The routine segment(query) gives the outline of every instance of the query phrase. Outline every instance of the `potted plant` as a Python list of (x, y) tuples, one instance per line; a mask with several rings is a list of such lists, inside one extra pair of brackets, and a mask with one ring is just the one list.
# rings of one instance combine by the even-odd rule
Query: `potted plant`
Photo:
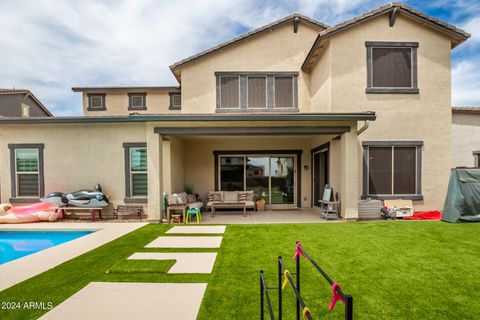
[(193, 186), (191, 185), (186, 185), (184, 188), (185, 193), (188, 194), (193, 194)]
[(256, 201), (257, 211), (265, 211), (265, 200), (262, 198), (260, 198), (260, 199)]

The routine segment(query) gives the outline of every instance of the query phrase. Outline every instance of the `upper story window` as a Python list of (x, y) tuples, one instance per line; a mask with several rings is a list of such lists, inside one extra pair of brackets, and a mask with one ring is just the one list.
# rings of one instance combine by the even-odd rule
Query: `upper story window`
[(170, 102), (169, 109), (172, 110), (180, 110), (181, 108), (181, 93), (179, 92), (170, 92), (169, 94), (170, 98)]
[(88, 106), (87, 110), (90, 111), (102, 111), (106, 110), (106, 106), (105, 102), (106, 94), (94, 93), (96, 94), (89, 94), (87, 95), (88, 99)]
[(147, 109), (146, 104), (146, 93), (130, 93), (128, 94), (129, 98), (129, 103), (128, 110), (145, 110)]
[(417, 54), (418, 42), (366, 42), (367, 54), (367, 93), (419, 93), (417, 78)]
[(298, 86), (297, 82), (298, 76), (298, 72), (216, 72), (217, 96), (216, 112), (267, 112), (290, 111), (298, 111)]

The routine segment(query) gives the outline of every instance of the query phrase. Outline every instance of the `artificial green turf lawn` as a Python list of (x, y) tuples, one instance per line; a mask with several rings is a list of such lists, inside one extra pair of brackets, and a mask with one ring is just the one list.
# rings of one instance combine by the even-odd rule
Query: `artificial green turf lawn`
[(116, 264), (106, 271), (107, 274), (121, 274), (150, 273), (166, 273), (175, 262), (175, 260), (123, 260)]
[[(55, 306), (92, 281), (207, 282), (208, 286), (198, 319), (259, 319), (259, 270), (264, 269), (268, 286), (276, 286), (277, 256), (282, 255), (290, 271), (294, 271), (293, 254), (296, 239), (302, 241), (304, 247), (343, 289), (354, 296), (354, 319), (479, 319), (480, 301), (480, 259), (477, 255), (480, 251), (480, 224), (451, 224), (440, 222), (389, 222), (310, 224), (245, 225), (229, 225), (226, 232), (220, 249), (190, 250), (180, 250), (144, 249), (145, 245), (171, 227), (163, 225), (149, 225), (0, 293), (0, 301), (51, 301)], [(212, 275), (173, 275), (162, 273), (150, 273), (106, 274), (105, 271), (138, 251), (214, 251), (219, 252)], [(331, 294), (328, 285), (313, 267), (302, 259), (302, 294), (315, 319), (343, 319), (343, 305), (339, 303), (332, 314), (326, 313)], [(10, 311), (1, 310), (1, 319), (34, 319), (49, 310), (24, 310)], [(284, 289), (284, 305), (285, 319), (293, 319), (294, 301), (291, 287)], [(276, 292), (271, 290), (271, 299), (276, 305)]]

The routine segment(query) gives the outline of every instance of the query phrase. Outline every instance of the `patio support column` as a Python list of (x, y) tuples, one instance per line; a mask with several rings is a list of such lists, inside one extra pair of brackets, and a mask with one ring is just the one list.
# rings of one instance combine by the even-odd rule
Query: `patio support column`
[(340, 169), (341, 175), (340, 197), (341, 203), (341, 214), (344, 219), (354, 219), (358, 218), (359, 183), (359, 171), (360, 161), (358, 148), (358, 138), (356, 132), (356, 125), (353, 125), (351, 131), (341, 134), (341, 159), (340, 163), (341, 167)]
[(152, 223), (160, 223), (163, 216), (162, 212), (163, 176), (163, 136), (158, 134), (154, 133), (154, 126), (147, 122), (146, 127), (147, 156), (148, 180), (148, 221)]

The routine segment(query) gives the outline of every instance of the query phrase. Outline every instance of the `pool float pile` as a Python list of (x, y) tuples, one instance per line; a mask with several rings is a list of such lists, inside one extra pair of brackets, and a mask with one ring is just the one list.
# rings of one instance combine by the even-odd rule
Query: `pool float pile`
[(62, 217), (62, 213), (56, 210), (54, 204), (47, 202), (40, 202), (29, 205), (12, 207), (14, 206), (7, 204), (0, 204), (0, 224), (4, 223), (8, 223), (12, 224), (17, 223), (26, 223), (39, 222), (44, 221), (53, 222)]

